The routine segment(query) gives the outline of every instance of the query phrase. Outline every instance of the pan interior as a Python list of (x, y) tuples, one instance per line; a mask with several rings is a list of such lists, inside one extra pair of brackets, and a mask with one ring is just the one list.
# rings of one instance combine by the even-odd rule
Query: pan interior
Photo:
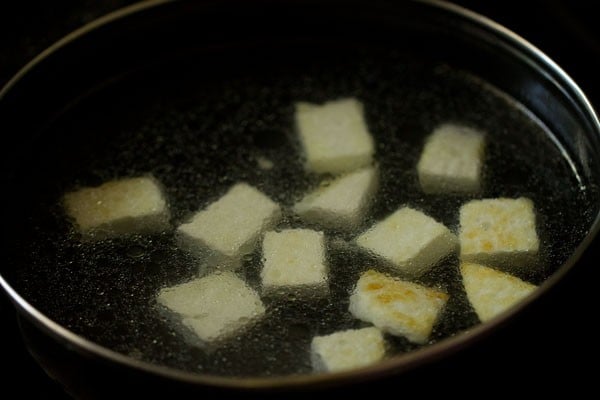
[[(539, 285), (568, 259), (593, 222), (597, 193), (540, 122), (517, 101), (466, 70), (409, 52), (370, 45), (334, 46), (311, 42), (272, 48), (249, 46), (176, 56), (129, 72), (98, 86), (70, 106), (30, 142), (12, 179), (5, 222), (10, 235), (6, 240), (3, 276), (36, 308), (70, 330), (104, 346), (134, 358), (187, 371), (228, 376), (270, 376), (311, 373), (309, 347), (312, 336), (365, 326), (348, 312), (348, 296), (360, 273), (368, 268), (383, 268), (380, 261), (346, 244), (360, 232), (406, 203), (419, 209), (457, 231), (459, 206), (472, 198), (527, 196), (534, 201), (541, 244), (540, 265), (518, 274), (524, 279)], [(59, 199), (67, 191), (121, 177), (152, 173), (164, 186), (175, 226), (221, 195), (235, 182), (247, 181), (284, 206), (290, 206), (322, 178), (305, 172), (293, 122), (294, 101), (320, 102), (353, 96), (364, 102), (366, 119), (376, 143), (376, 157), (381, 176), (380, 188), (366, 221), (352, 233), (326, 230), (332, 294), (329, 299), (304, 298), (264, 299), (268, 314), (261, 322), (216, 348), (207, 350), (189, 345), (159, 311), (154, 301), (159, 289), (197, 277), (199, 261), (177, 247), (173, 232), (82, 243), (65, 217)], [(483, 192), (477, 195), (424, 195), (420, 189), (415, 168), (425, 137), (439, 124), (451, 120), (485, 131), (487, 142)], [(432, 332), (431, 343), (453, 336), (478, 323), (461, 285), (457, 258), (449, 258), (417, 281), (449, 292), (450, 303)], [(240, 275), (258, 289), (261, 258), (259, 247), (245, 259)], [(386, 336), (390, 354), (398, 355), (420, 348), (402, 338)], [(277, 228), (306, 226), (288, 214)], [(273, 169), (259, 169), (258, 159), (272, 160)]]

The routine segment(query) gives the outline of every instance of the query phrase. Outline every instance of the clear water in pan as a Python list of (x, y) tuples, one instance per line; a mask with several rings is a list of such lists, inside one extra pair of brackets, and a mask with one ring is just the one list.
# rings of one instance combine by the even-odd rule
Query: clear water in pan
[[(424, 195), (419, 188), (415, 168), (425, 136), (440, 122), (455, 121), (483, 130), (487, 135), (484, 190), (475, 197), (531, 197), (537, 209), (537, 229), (541, 240), (540, 265), (519, 275), (538, 285), (567, 259), (584, 234), (592, 215), (586, 213), (593, 189), (583, 183), (541, 125), (516, 103), (471, 75), (440, 63), (419, 60), (409, 55), (371, 49), (335, 54), (319, 53), (319, 57), (308, 57), (312, 51), (275, 55), (239, 54), (233, 57), (221, 54), (160, 64), (97, 88), (55, 120), (30, 149), (29, 168), (22, 171), (21, 187), (27, 198), (15, 206), (15, 230), (8, 257), (17, 268), (7, 273), (17, 289), (45, 314), (77, 334), (132, 357), (189, 371), (230, 376), (265, 376), (311, 372), (309, 346), (312, 336), (367, 325), (348, 313), (348, 295), (362, 270), (382, 267), (380, 262), (353, 247), (340, 244), (404, 204), (419, 208), (456, 231), (459, 205), (474, 197), (469, 195)], [(195, 211), (221, 196), (233, 183), (243, 179), (287, 207), (321, 179), (304, 171), (293, 127), (293, 105), (296, 100), (320, 102), (353, 95), (364, 103), (367, 121), (376, 143), (376, 157), (381, 173), (381, 185), (366, 221), (351, 233), (328, 231), (327, 260), (330, 267), (331, 296), (323, 300), (290, 296), (282, 300), (264, 298), (268, 315), (259, 323), (209, 352), (186, 344), (181, 334), (156, 309), (155, 299), (159, 289), (191, 279), (198, 274), (198, 261), (177, 247), (173, 232), (93, 242), (81, 242), (66, 219), (58, 201), (63, 193), (78, 187), (95, 185), (120, 177), (151, 173), (163, 183), (172, 213), (172, 226), (176, 226)], [(430, 342), (438, 342), (479, 322), (464, 294), (458, 272), (458, 260), (452, 256), (418, 280), (424, 284), (446, 290), (451, 296), (445, 312), (434, 328)], [(246, 258), (241, 273), (253, 287), (258, 288), (261, 255), (258, 249)], [(400, 337), (386, 336), (391, 356), (420, 348)], [(300, 226), (301, 222), (288, 215), (277, 227)], [(266, 159), (272, 161), (273, 169), (258, 167)]]

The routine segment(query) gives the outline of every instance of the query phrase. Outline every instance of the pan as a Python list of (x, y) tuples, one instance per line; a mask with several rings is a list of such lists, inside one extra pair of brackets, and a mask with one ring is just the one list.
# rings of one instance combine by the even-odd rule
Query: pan
[[(596, 234), (598, 213), (598, 120), (582, 92), (560, 68), (527, 42), (489, 20), (450, 4), (434, 2), (308, 2), (156, 2), (140, 3), (96, 21), (57, 43), (24, 68), (2, 91), (0, 103), (2, 130), (10, 133), (4, 155), (3, 184), (11, 195), (3, 198), (5, 241), (0, 282), (22, 316), (22, 329), (37, 360), (77, 397), (107, 397), (119, 386), (120, 393), (223, 392), (242, 395), (345, 388), (358, 382), (405, 376), (420, 365), (438, 360), (474, 343), (522, 315), (572, 269)], [(303, 351), (280, 344), (293, 341), (306, 347), (311, 336), (339, 327), (356, 328), (362, 326), (349, 317), (344, 299), (365, 265), (377, 265), (380, 261), (344, 245), (353, 240), (353, 233), (325, 231), (332, 238), (328, 258), (339, 300), (313, 303), (308, 309), (292, 299), (236, 343), (209, 353), (191, 345), (156, 312), (156, 294), (161, 288), (183, 282), (197, 275), (199, 260), (178, 246), (172, 231), (99, 241), (84, 241), (65, 215), (60, 199), (68, 191), (122, 177), (151, 173), (160, 181), (171, 208), (170, 224), (177, 226), (243, 179), (286, 205), (322, 179), (305, 171), (293, 119), (295, 101), (319, 103), (346, 97), (358, 98), (365, 104), (365, 117), (374, 136), (381, 187), (362, 229), (374, 224), (403, 204), (411, 204), (457, 230), (457, 209), (467, 201), (484, 197), (530, 197), (535, 204), (541, 245), (539, 266), (516, 275), (540, 287), (524, 301), (486, 324), (480, 324), (468, 303), (452, 256), (418, 281), (426, 286), (440, 285), (452, 298), (426, 346), (417, 346), (401, 338), (387, 338), (395, 355), (366, 368), (331, 374), (312, 374)], [(483, 192), (473, 195), (426, 196), (420, 191), (414, 170), (425, 136), (444, 121), (460, 121), (487, 132), (486, 165)], [(256, 287), (259, 271), (249, 266), (243, 275)], [(248, 265), (260, 265), (260, 252), (250, 253)], [(267, 158), (274, 167), (260, 169), (259, 157)], [(322, 314), (328, 316), (321, 331), (315, 328)], [(122, 384), (107, 387), (106, 379)], [(284, 227), (297, 225), (292, 217)], [(358, 268), (338, 271), (349, 264)]]

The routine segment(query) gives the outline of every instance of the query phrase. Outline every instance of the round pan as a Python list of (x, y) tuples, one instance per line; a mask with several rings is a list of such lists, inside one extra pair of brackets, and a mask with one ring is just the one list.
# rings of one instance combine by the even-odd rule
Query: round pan
[[(276, 60), (280, 50), (301, 43), (318, 43), (324, 47), (342, 44), (351, 48), (361, 42), (401, 48), (428, 60), (441, 61), (473, 73), (519, 101), (554, 133), (556, 141), (570, 158), (583, 186), (598, 185), (600, 178), (597, 162), (600, 152), (598, 120), (583, 93), (565, 73), (541, 52), (519, 37), (485, 18), (444, 2), (340, 2), (292, 1), (282, 5), (275, 1), (177, 2), (149, 1), (118, 11), (75, 32), (48, 49), (17, 74), (0, 93), (0, 119), (3, 132), (11, 132), (4, 152), (3, 187), (23, 189), (14, 183), (29, 167), (23, 162), (32, 143), (42, 139), (49, 126), (83, 100), (120, 80), (135, 81), (137, 72), (149, 66), (160, 71), (168, 61), (189, 57), (220, 57), (230, 49), (235, 49), (250, 57), (256, 54)], [(416, 351), (392, 358), (368, 368), (336, 374), (291, 376), (272, 378), (231, 378), (185, 372), (140, 361), (108, 349), (75, 334), (47, 317), (30, 304), (27, 296), (19, 292), (11, 268), (19, 267), (3, 263), (0, 282), (24, 318), (23, 329), (40, 360), (77, 395), (88, 393), (86, 386), (99, 397), (113, 391), (103, 383), (110, 378), (123, 383), (129, 392), (167, 393), (175, 387), (179, 391), (268, 391), (320, 389), (395, 375), (439, 359), (470, 345), (504, 324), (553, 287), (577, 262), (598, 231), (598, 201), (593, 198), (590, 218), (573, 252), (528, 300), (488, 323), (475, 326), (468, 331)], [(35, 195), (35, 189), (4, 201), (3, 210), (11, 210), (27, 196)], [(59, 365), (47, 358), (48, 345), (61, 349), (63, 364)], [(18, 223), (8, 215), (5, 236)], [(81, 140), (70, 151), (91, 150)], [(54, 176), (37, 170), (41, 178)], [(244, 58), (238, 54), (230, 60), (240, 61)], [(245, 73), (255, 72), (251, 63)], [(91, 142), (96, 143), (105, 139), (96, 137)], [(62, 150), (49, 147), (50, 153)]]

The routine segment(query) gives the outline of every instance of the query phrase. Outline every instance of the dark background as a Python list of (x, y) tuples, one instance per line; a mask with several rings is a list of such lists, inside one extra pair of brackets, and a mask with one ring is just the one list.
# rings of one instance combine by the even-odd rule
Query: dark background
[[(481, 344), (445, 361), (407, 375), (406, 379), (423, 383), (423, 391), (433, 393), (475, 394), (472, 384), (486, 385), (492, 393), (522, 394), (522, 388), (540, 395), (565, 390), (575, 396), (586, 391), (595, 392), (596, 386), (594, 368), (598, 351), (598, 339), (592, 326), (598, 313), (596, 259), (600, 252), (600, 241), (596, 240), (577, 267), (547, 296), (532, 307), (510, 326), (501, 330)], [(541, 49), (566, 70), (582, 88), (594, 105), (600, 106), (600, 36), (593, 2), (560, 0), (480, 1), (461, 0), (456, 2), (483, 14), (513, 30)], [(38, 53), (69, 32), (102, 15), (133, 2), (124, 0), (72, 0), (37, 2), (29, 0), (2, 2), (0, 6), (0, 87)], [(3, 350), (0, 354), (0, 398), (11, 398), (11, 390), (21, 398), (54, 399), (68, 398), (59, 385), (48, 378), (27, 353), (19, 332), (15, 312), (5, 295), (0, 295), (0, 336)], [(393, 389), (394, 381), (388, 381), (377, 387)], [(402, 382), (398, 381), (398, 396), (402, 393)], [(373, 384), (367, 391), (373, 391), (377, 386)]]

